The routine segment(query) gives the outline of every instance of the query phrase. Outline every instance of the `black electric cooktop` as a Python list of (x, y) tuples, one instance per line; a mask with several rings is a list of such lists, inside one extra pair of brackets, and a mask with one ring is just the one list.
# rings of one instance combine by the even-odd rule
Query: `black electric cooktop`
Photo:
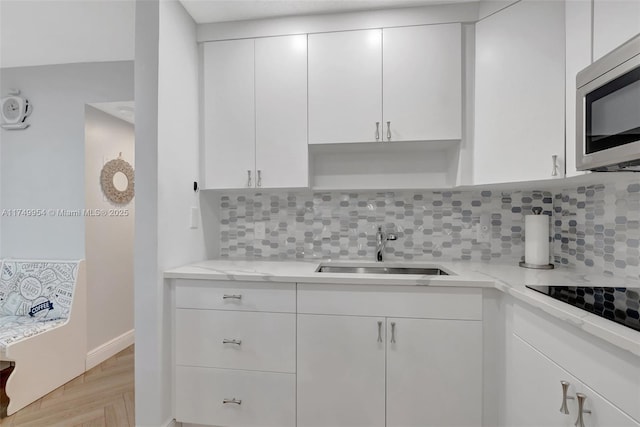
[(636, 288), (579, 287), (561, 286), (526, 286), (529, 288), (589, 312), (636, 330), (640, 332), (640, 289)]

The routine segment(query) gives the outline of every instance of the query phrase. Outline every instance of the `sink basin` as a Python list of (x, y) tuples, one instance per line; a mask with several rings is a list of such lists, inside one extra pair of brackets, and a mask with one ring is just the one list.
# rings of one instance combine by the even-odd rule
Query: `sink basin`
[(396, 267), (374, 266), (354, 266), (322, 265), (315, 271), (321, 273), (344, 273), (367, 274), (397, 274), (420, 275), (449, 275), (448, 273), (436, 267), (423, 268), (419, 267)]

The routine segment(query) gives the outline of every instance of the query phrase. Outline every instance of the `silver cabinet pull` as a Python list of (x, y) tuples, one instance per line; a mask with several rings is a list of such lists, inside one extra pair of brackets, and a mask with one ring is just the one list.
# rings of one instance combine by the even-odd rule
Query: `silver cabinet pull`
[(221, 402), (224, 404), (235, 404), (240, 405), (242, 404), (242, 400), (240, 399), (232, 398), (230, 399), (226, 398)]
[(576, 421), (574, 425), (577, 427), (585, 427), (584, 421), (583, 414), (591, 414), (591, 410), (585, 410), (584, 407), (584, 403), (587, 397), (583, 394), (582, 393), (578, 393), (576, 394), (578, 401), (578, 415)]
[(376, 128), (375, 137), (376, 141), (379, 141), (380, 137), (379, 126), (380, 126), (380, 122), (376, 122)]
[(224, 294), (223, 296), (223, 300), (229, 299), (233, 299), (240, 300), (242, 299), (242, 295), (240, 294)]
[(571, 400), (575, 399), (571, 396), (568, 396), (568, 390), (570, 383), (566, 381), (559, 381), (561, 382), (562, 392), (562, 404), (560, 410), (561, 413), (565, 414), (569, 414), (569, 412), (567, 404), (567, 400)]
[(551, 176), (556, 177), (554, 176), (558, 176), (558, 171), (559, 167), (557, 161), (558, 156), (556, 155), (552, 155), (552, 171)]
[(252, 183), (251, 170), (247, 170), (248, 176), (247, 187), (252, 187)]
[(396, 343), (395, 336), (395, 328), (396, 324), (395, 322), (391, 322), (391, 338), (390, 342), (392, 343)]
[(240, 346), (242, 342), (241, 340), (231, 339), (223, 339), (222, 342), (224, 344), (232, 344)]
[(262, 183), (261, 172), (261, 170), (257, 170), (257, 180), (256, 185), (257, 187), (261, 187)]
[(377, 342), (381, 343), (383, 342), (382, 335), (382, 321), (379, 321), (377, 322), (378, 326), (378, 337)]
[(391, 138), (390, 121), (387, 121), (387, 140), (390, 141), (391, 139)]

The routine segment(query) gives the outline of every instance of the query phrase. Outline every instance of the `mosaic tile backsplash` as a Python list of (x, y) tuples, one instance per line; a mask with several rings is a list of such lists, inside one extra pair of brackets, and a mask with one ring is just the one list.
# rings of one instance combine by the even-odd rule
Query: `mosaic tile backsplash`
[(586, 268), (594, 272), (619, 277), (640, 278), (640, 177), (634, 177), (613, 184), (584, 186), (558, 192), (554, 196), (553, 234), (555, 263)]
[[(524, 216), (534, 207), (541, 207), (545, 214), (551, 215), (551, 250), (555, 263), (583, 268), (595, 274), (640, 278), (640, 179), (635, 174), (614, 183), (590, 185), (551, 191), (480, 191), (312, 192), (308, 191), (228, 194), (221, 196), (221, 257), (241, 259), (374, 259), (376, 230), (378, 226), (398, 234), (398, 240), (389, 242), (385, 250), (385, 259), (390, 261), (471, 260), (516, 262), (524, 255)], [(475, 229), (482, 214), (490, 217), (490, 242), (477, 243)], [(266, 239), (255, 239), (254, 222), (265, 222)]]
[[(478, 191), (408, 192), (302, 192), (237, 194), (221, 196), (221, 257), (227, 258), (292, 259), (312, 258), (321, 259), (374, 259), (376, 229), (381, 225), (385, 231), (397, 233), (398, 239), (387, 243), (384, 260), (467, 260), (520, 259), (524, 253), (523, 233), (524, 223), (523, 213), (530, 213), (533, 207), (541, 207), (546, 215), (553, 213), (553, 193), (540, 191), (513, 192)], [(490, 242), (477, 243), (475, 229), (482, 215), (487, 215), (490, 222)], [(259, 240), (255, 239), (254, 222), (265, 222), (267, 238)]]

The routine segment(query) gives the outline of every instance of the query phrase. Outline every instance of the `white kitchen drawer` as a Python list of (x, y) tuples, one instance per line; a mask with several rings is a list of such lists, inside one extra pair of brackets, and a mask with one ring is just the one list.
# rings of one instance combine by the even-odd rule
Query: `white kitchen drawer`
[(406, 317), (444, 319), (477, 320), (482, 320), (482, 290), (476, 288), (430, 287), (408, 286), (354, 285), (298, 284), (298, 313), (313, 314), (326, 314), (368, 316)]
[[(190, 309), (176, 309), (176, 364), (181, 365), (295, 373), (296, 314), (273, 313), (241, 312)], [(241, 344), (223, 343), (223, 340), (236, 340)]]
[(640, 358), (628, 352), (616, 348), (571, 326), (550, 318), (538, 310), (525, 307), (520, 304), (515, 304), (513, 318), (513, 332), (589, 387), (593, 389), (636, 420), (640, 422)]
[[(236, 426), (249, 427), (267, 426), (280, 427), (295, 426), (296, 394), (296, 383), (294, 374), (241, 371), (207, 368), (177, 366), (176, 371), (175, 390), (176, 420), (180, 422), (230, 427)], [(223, 399), (234, 399), (241, 400), (241, 404), (230, 403), (224, 404)]]
[(295, 313), (296, 309), (295, 284), (291, 283), (268, 283), (232, 281), (194, 280), (177, 279), (175, 282), (176, 286), (176, 308), (183, 308), (253, 311), (284, 312)]

